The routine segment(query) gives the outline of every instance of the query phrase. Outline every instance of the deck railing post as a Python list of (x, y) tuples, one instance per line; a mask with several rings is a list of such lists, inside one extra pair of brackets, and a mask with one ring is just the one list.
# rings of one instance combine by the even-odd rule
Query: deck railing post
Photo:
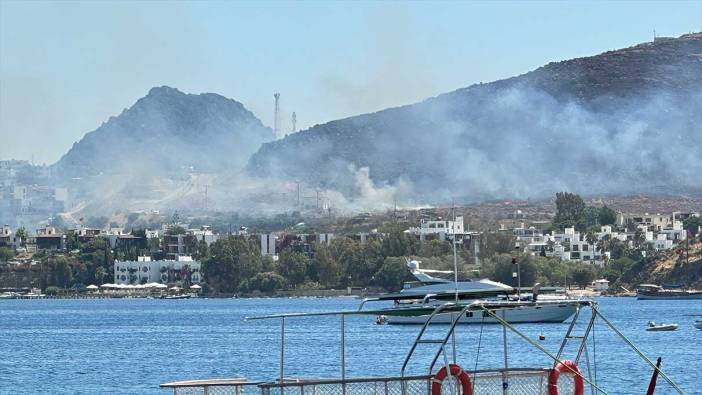
[(284, 372), (285, 340), (285, 317), (281, 317), (281, 338), (280, 361), (280, 385), (281, 383), (280, 391), (281, 395), (284, 394)]
[(342, 394), (346, 395), (345, 371), (345, 315), (341, 313), (340, 322), (340, 342), (341, 364), (341, 368), (342, 390)]
[[(505, 325), (502, 325), (503, 329), (503, 336), (504, 358), (504, 370), (502, 376), (503, 394), (508, 394), (508, 375), (507, 370), (509, 369), (508, 364), (508, 354), (507, 333), (507, 329)], [(506, 315), (506, 309), (503, 308), (501, 312), (502, 312), (502, 320), (506, 321), (505, 317)]]

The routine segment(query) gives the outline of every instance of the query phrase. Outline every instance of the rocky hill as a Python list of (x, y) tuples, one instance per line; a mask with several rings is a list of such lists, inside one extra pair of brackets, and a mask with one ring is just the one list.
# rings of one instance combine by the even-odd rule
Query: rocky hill
[(174, 88), (164, 86), (151, 89), (148, 94), (118, 116), (112, 117), (95, 130), (87, 134), (78, 142), (55, 164), (56, 173), (66, 177), (84, 177), (99, 174), (122, 174), (147, 173), (151, 175), (165, 175), (182, 174), (184, 169), (196, 172), (221, 172), (240, 168), (253, 152), (263, 143), (273, 139), (273, 132), (268, 128), (239, 102), (212, 93), (198, 94), (186, 94)]
[(550, 196), (557, 190), (569, 190), (585, 194), (652, 193), (700, 192), (699, 176), (702, 166), (702, 34), (691, 34), (672, 39), (664, 39), (594, 56), (552, 63), (520, 76), (491, 83), (474, 85), (415, 104), (330, 122), (264, 145), (249, 161), (247, 168), (250, 173), (260, 176), (302, 180), (316, 187), (337, 189), (349, 195), (359, 194), (358, 169), (365, 168), (375, 186), (397, 186), (405, 198), (434, 203), (456, 199), (470, 200)]
[[(649, 261), (645, 260), (638, 263), (628, 271), (624, 275), (621, 280), (624, 286), (631, 290), (635, 289), (639, 284), (679, 284), (689, 287), (698, 289), (702, 288), (702, 242), (697, 242), (689, 244), (689, 258), (687, 255), (687, 250), (685, 244), (678, 249), (663, 252), (659, 258), (654, 260)], [(621, 285), (617, 282), (616, 286)]]

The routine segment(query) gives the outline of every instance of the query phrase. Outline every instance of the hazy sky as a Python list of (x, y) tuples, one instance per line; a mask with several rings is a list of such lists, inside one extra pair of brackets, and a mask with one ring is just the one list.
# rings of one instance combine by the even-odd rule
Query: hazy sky
[(672, 2), (497, 2), (493, 3), (271, 2), (92, 2), (37, 2), (0, 0), (0, 158), (35, 159), (35, 163), (53, 163), (86, 133), (133, 104), (153, 86), (168, 85), (189, 93), (215, 92), (242, 102), (268, 125), (272, 125), (273, 92), (280, 91), (284, 129), (290, 129), (289, 113), (297, 111), (298, 126), (305, 127), (339, 118), (413, 102), (473, 84), (519, 75), (549, 62), (590, 55), (651, 40), (654, 28), (659, 35), (672, 36), (702, 30), (702, 1)]

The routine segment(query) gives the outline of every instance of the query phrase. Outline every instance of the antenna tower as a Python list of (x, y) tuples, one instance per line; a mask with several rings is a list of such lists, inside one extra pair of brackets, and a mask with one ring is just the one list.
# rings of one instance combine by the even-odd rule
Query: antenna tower
[(292, 133), (295, 133), (296, 131), (296, 114), (294, 111), (292, 114)]
[(279, 135), (279, 105), (280, 93), (274, 93), (275, 104), (274, 111), (274, 132), (276, 139)]

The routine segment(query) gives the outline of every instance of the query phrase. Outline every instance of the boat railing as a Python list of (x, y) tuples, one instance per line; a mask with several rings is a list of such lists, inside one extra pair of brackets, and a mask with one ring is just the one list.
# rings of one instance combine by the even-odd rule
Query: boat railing
[(173, 389), (173, 395), (242, 395), (259, 394), (260, 390), (258, 386), (262, 382), (250, 382), (242, 378), (233, 378), (229, 379), (219, 379), (191, 380), (165, 383), (160, 385), (161, 388)]
[[(422, 376), (385, 377), (309, 380), (290, 380), (260, 384), (261, 395), (359, 395), (430, 395), (433, 376), (425, 375)], [(509, 394), (548, 394), (548, 369), (527, 369), (513, 368), (492, 370), (467, 371), (474, 393), (490, 395), (504, 395), (504, 383), (508, 383)], [(558, 385), (560, 393), (573, 393), (572, 380), (560, 379)], [(447, 380), (443, 386), (449, 385)]]

